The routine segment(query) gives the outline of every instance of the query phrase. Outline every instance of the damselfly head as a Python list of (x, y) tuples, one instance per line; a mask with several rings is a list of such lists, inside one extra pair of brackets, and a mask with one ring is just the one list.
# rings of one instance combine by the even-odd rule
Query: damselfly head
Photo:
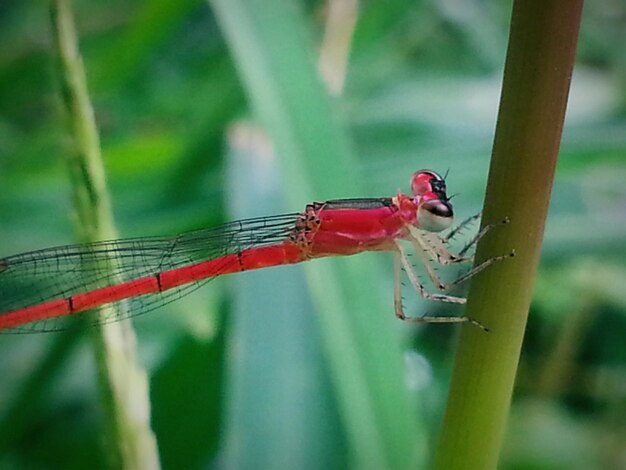
[(447, 195), (445, 180), (440, 175), (433, 171), (429, 170), (421, 170), (415, 172), (411, 180), (411, 187), (417, 206), (417, 225), (421, 229), (433, 232), (438, 232), (450, 227), (453, 221), (454, 216), (452, 206)]

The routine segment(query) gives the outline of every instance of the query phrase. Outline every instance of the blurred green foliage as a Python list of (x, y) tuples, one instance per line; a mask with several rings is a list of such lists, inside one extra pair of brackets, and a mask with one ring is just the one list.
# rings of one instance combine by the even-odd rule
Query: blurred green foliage
[[(623, 288), (626, 278), (626, 48), (626, 6), (617, 0), (587, 3), (542, 258), (501, 468), (617, 468), (625, 465), (626, 417), (626, 301)], [(103, 2), (74, 1), (76, 21), (101, 137), (118, 230), (125, 236), (175, 233), (229, 220), (235, 176), (229, 175), (226, 137), (234, 122), (250, 116), (246, 92), (208, 4), (199, 1)], [(361, 181), (365, 194), (319, 194), (318, 198), (390, 195), (406, 187), (409, 174), (422, 167), (450, 173), (447, 180), (460, 218), (479, 211), (487, 173), (507, 38), (510, 2), (434, 2), (391, 0), (361, 3), (348, 69), (345, 92), (336, 104), (349, 128), (357, 163), (351, 176)], [(72, 209), (63, 156), (68, 144), (54, 72), (48, 11), (44, 3), (11, 1), (0, 4), (0, 235), (0, 256), (71, 242)], [(153, 422), (164, 468), (195, 468), (230, 461), (223, 448), (228, 430), (228, 446), (237, 441), (233, 404), (238, 382), (228, 370), (239, 351), (231, 314), (234, 290), (229, 280), (216, 281), (188, 298), (136, 321), (141, 356), (151, 375)], [(80, 335), (0, 335), (0, 468), (82, 468), (103, 465), (98, 398), (89, 345)], [(307, 439), (297, 451), (333, 468), (346, 465), (349, 445), (323, 353), (312, 345), (306, 362), (308, 382), (287, 379), (276, 392), (294, 394), (298, 387), (317, 392), (299, 407), (268, 410), (268, 396), (246, 404), (258, 413), (259, 439), (271, 418), (289, 422)], [(423, 426), (434, 441), (445, 402), (455, 328), (435, 325), (418, 329), (398, 324), (407, 350), (407, 372), (412, 392), (426, 416)], [(324, 3), (306, 2), (309, 32), (318, 44), (323, 30)], [(391, 257), (370, 255), (381, 267), (377, 288), (388, 300), (391, 317)], [(272, 305), (258, 303), (250, 313), (261, 318), (273, 315)], [(434, 307), (407, 297), (407, 309), (431, 312)], [(238, 188), (253, 211), (256, 196)], [(295, 448), (272, 443), (273, 452), (296, 452)], [(315, 322), (307, 324), (315, 338)], [(252, 353), (264, 355), (262, 344)]]

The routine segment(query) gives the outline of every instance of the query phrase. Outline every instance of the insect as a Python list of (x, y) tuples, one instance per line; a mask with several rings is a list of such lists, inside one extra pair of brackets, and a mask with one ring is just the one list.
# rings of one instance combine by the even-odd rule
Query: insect
[[(397, 317), (407, 321), (448, 323), (468, 321), (482, 327), (479, 323), (466, 317), (407, 317), (402, 308), (400, 276), (404, 269), (411, 284), (422, 297), (430, 300), (461, 304), (465, 303), (465, 298), (450, 295), (445, 292), (507, 256), (494, 257), (475, 266), (466, 273), (450, 283), (441, 282), (430, 261), (445, 265), (472, 261), (465, 253), (494, 225), (486, 225), (461, 252), (454, 254), (447, 249), (446, 242), (472, 219), (465, 222), (444, 237), (437, 234), (452, 226), (454, 215), (443, 177), (431, 170), (419, 170), (412, 175), (410, 195), (400, 193), (392, 197), (330, 200), (308, 204), (303, 212), (248, 219), (168, 237), (135, 238), (56, 247), (0, 258), (0, 330), (25, 331), (50, 331), (64, 328), (57, 320), (105, 305), (125, 301), (124, 312), (115, 316), (128, 316), (141, 314), (173, 301), (218, 276), (244, 271), (298, 263), (322, 257), (354, 255), (366, 251), (391, 251), (394, 256), (394, 309)], [(438, 293), (429, 293), (415, 273), (403, 241), (413, 246)], [(116, 320), (106, 317), (98, 321)]]

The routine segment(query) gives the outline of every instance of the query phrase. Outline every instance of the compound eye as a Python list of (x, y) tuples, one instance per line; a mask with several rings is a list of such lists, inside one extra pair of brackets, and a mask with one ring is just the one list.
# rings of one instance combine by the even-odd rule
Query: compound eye
[(419, 228), (431, 232), (438, 232), (449, 228), (452, 224), (454, 216), (452, 207), (450, 203), (446, 201), (442, 201), (437, 199), (423, 201), (420, 205), (418, 211), (418, 220)]
[(443, 178), (432, 170), (419, 170), (412, 175), (411, 182), (411, 189), (414, 196), (421, 196), (426, 193), (431, 191), (441, 183), (443, 183)]

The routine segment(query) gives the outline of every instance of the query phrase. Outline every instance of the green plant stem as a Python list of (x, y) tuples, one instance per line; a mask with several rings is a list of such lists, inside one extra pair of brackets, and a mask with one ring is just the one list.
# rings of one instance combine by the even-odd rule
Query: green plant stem
[[(68, 162), (74, 199), (76, 233), (80, 242), (86, 242), (116, 238), (111, 212), (94, 113), (88, 94), (85, 74), (78, 47), (73, 18), (69, 0), (54, 0), (51, 5), (52, 26), (59, 58), (59, 68), (63, 102), (71, 129), (72, 147), (69, 153)], [(137, 365), (134, 333), (129, 322), (124, 321), (107, 325), (95, 330), (93, 336), (103, 405), (106, 422), (105, 439), (107, 443), (106, 454), (111, 468), (159, 468), (155, 439), (149, 425), (150, 408), (146, 372)], [(107, 307), (106, 315), (116, 316), (116, 312), (109, 310), (117, 307)]]
[(478, 246), (476, 257), (478, 261), (515, 250), (516, 256), (489, 268), (473, 280), (468, 300), (467, 315), (477, 318), (492, 330), (487, 334), (475, 328), (465, 327), (462, 333), (451, 385), (448, 405), (436, 454), (435, 467), (443, 469), (470, 468), (475, 469), (496, 468), (499, 456), (537, 268), (559, 146), (576, 47), (583, 0), (517, 0), (514, 4), (501, 101), (483, 216), (484, 223), (494, 223), (508, 216), (512, 222), (507, 226), (495, 228)]

